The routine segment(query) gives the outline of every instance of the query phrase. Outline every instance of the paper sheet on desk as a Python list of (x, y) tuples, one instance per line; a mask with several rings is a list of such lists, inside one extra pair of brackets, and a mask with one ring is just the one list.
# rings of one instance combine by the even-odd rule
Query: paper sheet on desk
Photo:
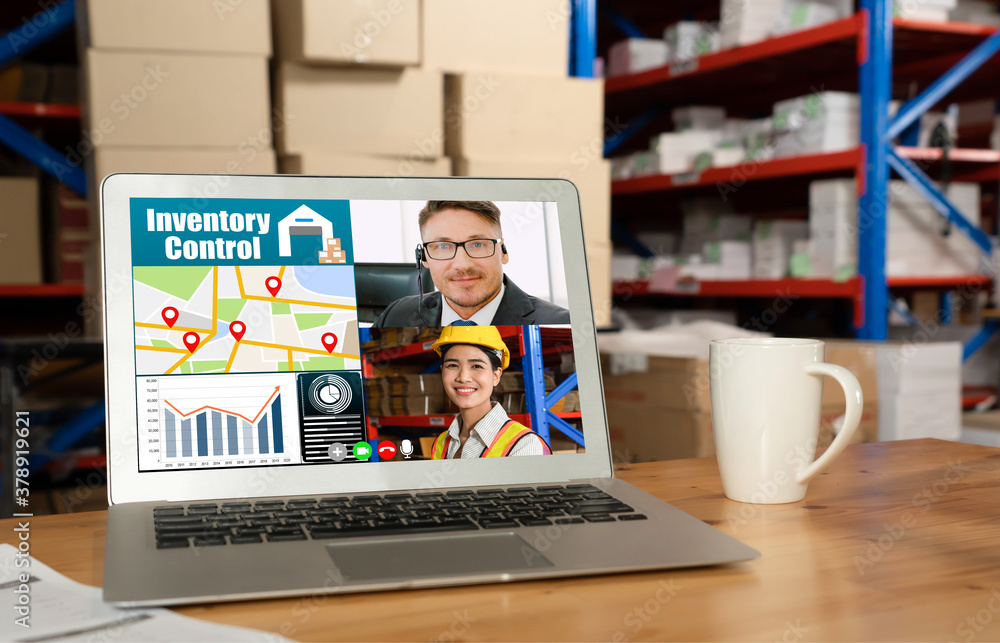
[[(155, 641), (248, 641), (273, 642), (289, 640), (276, 634), (243, 628), (220, 625), (182, 616), (166, 609), (119, 609), (103, 602), (100, 589), (75, 582), (32, 557), (29, 567), (15, 567), (17, 548), (3, 543), (0, 547), (0, 641), (128, 641), (132, 642)], [(28, 629), (14, 622), (18, 615), (15, 609), (21, 595), (28, 595), (30, 613)], [(30, 575), (28, 594), (16, 593), (21, 584), (19, 575), (26, 572)]]

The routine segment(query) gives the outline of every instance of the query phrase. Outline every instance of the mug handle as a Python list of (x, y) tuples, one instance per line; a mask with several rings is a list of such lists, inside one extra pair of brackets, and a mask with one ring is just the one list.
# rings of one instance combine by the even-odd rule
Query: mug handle
[(847, 369), (841, 366), (827, 363), (816, 363), (806, 366), (806, 372), (811, 375), (825, 375), (834, 378), (844, 390), (846, 401), (846, 407), (845, 418), (841, 429), (825, 452), (811, 464), (797, 474), (796, 480), (800, 485), (808, 482), (830, 464), (849, 444), (860, 423), (863, 407), (863, 394), (859, 383), (855, 375)]

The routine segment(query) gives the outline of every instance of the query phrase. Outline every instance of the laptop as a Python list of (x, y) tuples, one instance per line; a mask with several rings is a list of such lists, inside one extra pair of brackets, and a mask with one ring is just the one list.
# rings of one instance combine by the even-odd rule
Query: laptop
[[(613, 475), (578, 193), (566, 180), (118, 174), (105, 178), (101, 192), (109, 498), (103, 599), (124, 606), (165, 605), (510, 581), (724, 564), (754, 559), (760, 553)], [(371, 323), (358, 320), (358, 301), (373, 302), (371, 275), (358, 281), (354, 265), (409, 265), (420, 278), (412, 294), (389, 303)]]

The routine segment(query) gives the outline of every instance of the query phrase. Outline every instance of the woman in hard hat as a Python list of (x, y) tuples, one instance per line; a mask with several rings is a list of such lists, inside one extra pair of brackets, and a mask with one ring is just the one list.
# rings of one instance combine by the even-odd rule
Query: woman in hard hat
[(503, 371), (510, 363), (510, 353), (495, 326), (447, 326), (432, 348), (441, 358), (442, 378), (446, 394), (461, 409), (447, 430), (438, 436), (432, 447), (431, 459), (458, 459), (550, 454), (551, 450), (544, 440), (529, 428), (510, 419), (501, 405), (492, 398), (494, 387), (498, 385)]

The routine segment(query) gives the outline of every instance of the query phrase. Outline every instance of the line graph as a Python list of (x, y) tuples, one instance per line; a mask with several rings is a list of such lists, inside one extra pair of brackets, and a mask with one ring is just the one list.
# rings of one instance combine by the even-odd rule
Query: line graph
[(148, 453), (145, 458), (158, 469), (197, 466), (234, 466), (300, 462), (299, 425), (294, 374), (289, 374), (218, 376), (211, 375), (146, 378), (139, 408), (145, 411), (145, 443)]

